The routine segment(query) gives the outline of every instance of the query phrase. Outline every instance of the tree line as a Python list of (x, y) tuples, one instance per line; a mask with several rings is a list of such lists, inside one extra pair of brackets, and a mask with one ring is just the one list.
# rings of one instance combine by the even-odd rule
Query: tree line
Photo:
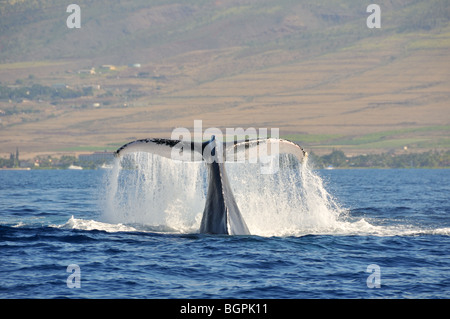
[(419, 153), (415, 153), (395, 154), (391, 153), (373, 154), (362, 155), (350, 157), (346, 156), (344, 152), (340, 150), (333, 150), (330, 154), (319, 156), (313, 153), (310, 154), (311, 161), (316, 168), (325, 168), (329, 167), (338, 168), (450, 168), (450, 151), (431, 151)]
[(0, 100), (4, 99), (8, 100), (29, 99), (27, 100), (48, 99), (63, 99), (78, 98), (84, 96), (93, 96), (93, 87), (85, 87), (80, 90), (74, 90), (67, 87), (55, 88), (39, 84), (34, 84), (30, 86), (25, 86), (15, 87), (0, 85)]
[[(350, 157), (346, 156), (344, 152), (340, 150), (333, 150), (330, 154), (319, 156), (313, 153), (309, 153), (309, 160), (313, 165), (314, 168), (319, 169), (331, 167), (336, 168), (450, 168), (450, 150), (446, 151), (431, 151), (419, 153), (391, 154), (393, 153), (374, 154), (362, 155)], [(45, 169), (67, 169), (71, 164), (81, 165), (85, 168), (97, 168), (99, 163), (82, 163), (74, 156), (63, 156), (59, 158), (50, 156), (41, 156), (27, 161), (19, 160), (12, 152), (9, 158), (0, 158), (0, 168), (12, 168), (17, 166)], [(39, 162), (39, 166), (34, 165)]]

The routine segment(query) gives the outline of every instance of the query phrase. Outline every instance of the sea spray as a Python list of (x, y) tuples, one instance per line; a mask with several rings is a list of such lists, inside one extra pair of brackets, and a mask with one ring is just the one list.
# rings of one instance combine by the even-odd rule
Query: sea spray
[(228, 171), (237, 202), (252, 234), (264, 236), (296, 236), (314, 233), (319, 233), (335, 227), (342, 209), (325, 189), (322, 180), (309, 166), (306, 159), (301, 165), (293, 156), (281, 155), (279, 162), (281, 166), (277, 173), (270, 175), (258, 174), (257, 167), (249, 165), (240, 166), (232, 163)]
[[(198, 232), (205, 202), (207, 186), (207, 168), (205, 163), (199, 162), (194, 163), (175, 161), (144, 152), (136, 152), (117, 159), (105, 182), (106, 201), (102, 218), (104, 222), (129, 224), (145, 230), (172, 231), (184, 233)], [(309, 166), (306, 160), (301, 164), (293, 157), (282, 154), (279, 159), (272, 158), (266, 165), (280, 165), (280, 169), (273, 174), (261, 174), (260, 163), (226, 163), (226, 168), (237, 203), (251, 233), (262, 236), (294, 236), (320, 232), (335, 228), (342, 210), (326, 190), (321, 179)]]
[(141, 225), (151, 229), (164, 230), (171, 230), (181, 232), (193, 232), (197, 230), (203, 210), (205, 199), (204, 181), (202, 179), (206, 172), (202, 163), (192, 163), (175, 161), (152, 154), (141, 152), (135, 152), (115, 160), (114, 166), (106, 180), (105, 186), (106, 194), (106, 201), (102, 219), (107, 222)]

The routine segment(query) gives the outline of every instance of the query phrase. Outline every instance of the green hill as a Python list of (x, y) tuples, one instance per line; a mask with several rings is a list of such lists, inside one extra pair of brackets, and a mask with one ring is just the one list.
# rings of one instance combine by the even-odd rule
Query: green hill
[[(406, 146), (413, 151), (450, 148), (450, 119), (448, 109), (449, 90), (450, 8), (447, 1), (377, 1), (381, 8), (381, 29), (369, 29), (366, 25), (368, 1), (345, 0), (317, 1), (266, 0), (262, 1), (164, 1), (118, 0), (76, 1), (81, 9), (81, 29), (69, 29), (66, 25), (68, 3), (59, 1), (5, 0), (0, 2), (0, 90), (0, 153), (8, 154), (18, 146), (22, 154), (79, 152), (85, 150), (112, 148), (131, 139), (152, 136), (169, 136), (175, 127), (192, 127), (194, 118), (203, 120), (203, 127), (280, 128), (281, 135), (296, 140), (316, 152), (328, 152), (332, 149), (341, 149), (354, 154), (402, 149)], [(46, 94), (36, 94), (37, 85), (55, 90)], [(90, 94), (69, 95), (88, 89)]]
[(448, 25), (450, 15), (448, 1), (379, 1), (382, 11), (383, 29), (378, 33), (366, 29), (366, 8), (370, 1), (341, 0), (329, 1), (290, 1), (283, 0), (239, 1), (206, 1), (196, 0), (185, 3), (181, 1), (107, 0), (88, 1), (84, 0), (76, 1), (81, 9), (81, 29), (69, 29), (66, 25), (68, 3), (54, 0), (2, 0), (0, 4), (0, 62), (5, 63), (21, 61), (75, 59), (98, 59), (117, 64), (127, 64), (136, 61), (151, 62), (197, 50), (213, 50), (239, 47), (244, 55), (278, 49), (292, 51), (302, 50), (301, 55), (316, 55), (346, 47), (362, 39), (397, 34), (439, 32)]

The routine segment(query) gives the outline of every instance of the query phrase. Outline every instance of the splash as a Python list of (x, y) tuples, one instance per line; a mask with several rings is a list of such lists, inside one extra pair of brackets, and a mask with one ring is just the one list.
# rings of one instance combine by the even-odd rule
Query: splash
[(239, 164), (231, 164), (228, 170), (230, 179), (234, 181), (232, 185), (237, 202), (252, 234), (264, 236), (296, 236), (308, 234), (325, 232), (336, 227), (340, 216), (345, 212), (325, 189), (322, 179), (310, 168), (306, 160), (300, 165), (294, 157), (284, 156), (280, 159), (281, 169), (275, 174), (267, 175), (259, 174), (257, 165), (248, 165), (239, 168)]
[(194, 232), (198, 230), (205, 201), (204, 177), (207, 169), (198, 163), (190, 163), (170, 160), (150, 153), (136, 152), (115, 160), (114, 166), (107, 178), (105, 183), (106, 195), (105, 209), (101, 219), (110, 223), (121, 223), (135, 226), (144, 230), (187, 232)]
[[(300, 236), (309, 235), (406, 236), (427, 234), (436, 235), (449, 235), (449, 228), (430, 229), (411, 225), (388, 224), (380, 225), (376, 220), (354, 217), (326, 190), (326, 185), (321, 177), (312, 169), (307, 161), (300, 164), (295, 158), (281, 154), (279, 159), (272, 159), (268, 165), (281, 165), (276, 174), (261, 174), (261, 164), (226, 163), (226, 168), (235, 198), (251, 234), (265, 237), (278, 236)], [(84, 229), (96, 229), (112, 231), (137, 231), (191, 233), (198, 233), (205, 203), (207, 187), (207, 169), (205, 164), (201, 162), (191, 163), (175, 161), (151, 154), (138, 152), (126, 155), (114, 163), (114, 167), (106, 176), (104, 186), (103, 211), (100, 224), (96, 221), (69, 220), (65, 227)]]
[[(110, 223), (119, 223), (146, 230), (191, 233), (198, 232), (205, 203), (207, 187), (207, 169), (204, 163), (189, 163), (169, 160), (153, 154), (136, 152), (117, 159), (105, 183), (106, 195), (105, 209), (102, 217), (103, 221)], [(345, 212), (326, 190), (321, 179), (308, 165), (306, 161), (300, 165), (294, 157), (281, 154), (279, 159), (273, 158), (269, 165), (281, 165), (276, 174), (261, 174), (260, 164), (226, 163), (226, 167), (235, 198), (251, 234), (263, 236), (296, 236), (314, 233), (323, 233), (340, 227), (340, 216)]]

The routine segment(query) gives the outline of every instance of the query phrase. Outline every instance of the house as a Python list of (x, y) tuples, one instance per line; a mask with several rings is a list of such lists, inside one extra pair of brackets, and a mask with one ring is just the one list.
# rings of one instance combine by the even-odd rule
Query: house
[(102, 65), (101, 68), (103, 69), (112, 70), (116, 70), (116, 66), (112, 65)]
[(95, 68), (90, 68), (92, 69), (83, 69), (78, 71), (78, 74), (89, 74), (93, 75), (96, 74)]

